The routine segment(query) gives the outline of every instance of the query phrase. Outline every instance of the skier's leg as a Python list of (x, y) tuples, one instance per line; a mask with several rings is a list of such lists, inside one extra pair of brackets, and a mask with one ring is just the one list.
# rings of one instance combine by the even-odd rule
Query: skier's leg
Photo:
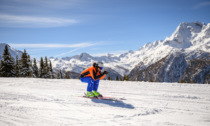
[(97, 92), (99, 84), (99, 81), (101, 80), (96, 80), (98, 81), (94, 81), (93, 90), (93, 94), (98, 97), (102, 97), (102, 95), (98, 92)]
[(95, 81), (94, 80), (93, 89), (93, 90), (97, 92), (99, 84), (100, 79), (99, 79)]
[(82, 77), (84, 78), (80, 78), (81, 82), (88, 83), (91, 77)]
[(88, 83), (87, 90), (87, 91), (92, 92), (94, 83), (94, 80), (90, 77), (82, 77), (84, 78), (80, 78), (81, 81), (85, 83)]
[(87, 88), (87, 91), (92, 92), (94, 83), (94, 80), (90, 77)]

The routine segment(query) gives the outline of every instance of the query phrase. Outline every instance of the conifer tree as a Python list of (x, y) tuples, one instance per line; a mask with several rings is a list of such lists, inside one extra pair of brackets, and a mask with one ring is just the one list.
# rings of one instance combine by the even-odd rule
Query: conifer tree
[(29, 77), (30, 70), (28, 69), (30, 69), (29, 66), (28, 60), (28, 56), (26, 52), (26, 50), (24, 50), (24, 52), (21, 57), (20, 64), (20, 76), (23, 77)]
[(45, 57), (44, 68), (44, 74), (45, 72), (44, 78), (50, 78), (50, 73), (49, 68), (48, 61), (47, 57)]
[(0, 60), (0, 77), (2, 77), (1, 72), (1, 64), (2, 60)]
[(50, 78), (53, 79), (54, 77), (53, 73), (52, 64), (50, 60), (49, 72), (50, 70)]
[(38, 73), (39, 71), (37, 66), (36, 59), (34, 57), (33, 68), (32, 66), (33, 72), (33, 77), (37, 78), (38, 77)]
[(111, 80), (111, 78), (112, 77), (108, 76), (108, 80)]
[(58, 70), (57, 75), (57, 79), (62, 79), (63, 77), (61, 70)]
[(0, 73), (2, 77), (15, 77), (15, 61), (14, 59), (9, 52), (8, 47), (7, 45), (6, 45), (4, 50), (1, 62), (1, 67), (0, 69), (1, 73)]
[(40, 78), (44, 78), (45, 75), (44, 70), (44, 62), (42, 56), (40, 62), (39, 76)]
[(127, 75), (124, 75), (123, 79), (124, 81), (128, 81), (128, 79), (129, 79)]
[(119, 77), (117, 75), (116, 80), (117, 81), (119, 81)]
[(20, 75), (20, 65), (19, 60), (17, 55), (16, 57), (15, 70), (16, 77), (19, 77)]
[(60, 71), (58, 69), (57, 74), (57, 79), (60, 79)]
[(29, 69), (28, 73), (29, 71), (29, 77), (33, 77), (33, 72), (32, 63), (30, 57), (30, 55), (28, 55), (27, 58), (27, 62)]
[(60, 71), (60, 75), (61, 79), (63, 79), (63, 75), (61, 69)]
[(70, 72), (68, 70), (65, 74), (65, 79), (70, 79)]

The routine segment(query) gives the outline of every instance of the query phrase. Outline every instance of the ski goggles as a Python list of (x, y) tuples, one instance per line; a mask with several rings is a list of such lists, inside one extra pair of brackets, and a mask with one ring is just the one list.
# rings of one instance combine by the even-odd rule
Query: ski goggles
[(102, 70), (104, 68), (102, 67), (98, 67)]

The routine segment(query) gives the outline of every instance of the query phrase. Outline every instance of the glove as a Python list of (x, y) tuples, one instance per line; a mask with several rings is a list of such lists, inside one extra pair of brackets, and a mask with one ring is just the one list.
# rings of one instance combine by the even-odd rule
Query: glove
[(82, 74), (81, 73), (80, 78), (83, 78), (85, 76)]
[(104, 71), (103, 74), (108, 74), (108, 72), (106, 71)]

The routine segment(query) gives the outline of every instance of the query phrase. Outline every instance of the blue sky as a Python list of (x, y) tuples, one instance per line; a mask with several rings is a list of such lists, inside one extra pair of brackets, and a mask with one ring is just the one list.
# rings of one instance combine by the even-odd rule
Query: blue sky
[(92, 55), (99, 55), (109, 53), (119, 54), (129, 50), (136, 50), (148, 42), (153, 42), (156, 40), (162, 40), (171, 35), (179, 24), (182, 22), (191, 22), (198, 21), (206, 23), (210, 23), (210, 0), (0, 0), (0, 43), (9, 43), (13, 48), (21, 50), (26, 49), (29, 54), (33, 57), (38, 58), (41, 56), (56, 57), (62, 57), (71, 56), (85, 52), (86, 52)]

